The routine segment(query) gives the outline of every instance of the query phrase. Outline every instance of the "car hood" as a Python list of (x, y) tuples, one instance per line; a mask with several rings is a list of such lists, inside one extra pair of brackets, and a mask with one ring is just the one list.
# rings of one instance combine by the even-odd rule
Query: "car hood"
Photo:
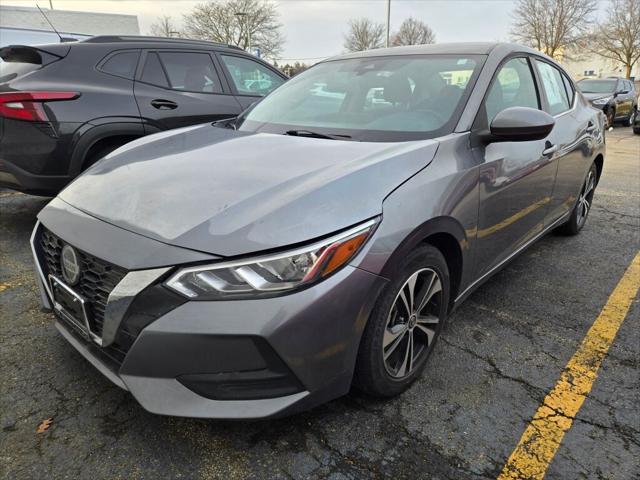
[(129, 143), (109, 155), (85, 172), (59, 194), (61, 199), (88, 214), (122, 228), (169, 244), (224, 256), (238, 255), (272, 249), (308, 241), (351, 226), (381, 213), (383, 199), (400, 184), (426, 166), (433, 159), (438, 143), (433, 140), (398, 143), (357, 142), (241, 132), (213, 127), (207, 124), (151, 135)]
[(603, 98), (609, 98), (613, 96), (613, 93), (604, 93), (606, 94), (598, 93), (583, 93), (584, 97), (586, 98), (590, 101), (592, 101)]

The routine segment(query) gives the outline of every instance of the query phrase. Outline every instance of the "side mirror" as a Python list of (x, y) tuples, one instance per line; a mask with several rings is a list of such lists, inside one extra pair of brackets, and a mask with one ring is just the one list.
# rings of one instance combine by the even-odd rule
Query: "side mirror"
[(547, 113), (536, 109), (525, 107), (510, 107), (498, 113), (491, 122), (487, 143), (499, 142), (530, 141), (543, 139), (550, 134), (555, 124), (554, 118)]

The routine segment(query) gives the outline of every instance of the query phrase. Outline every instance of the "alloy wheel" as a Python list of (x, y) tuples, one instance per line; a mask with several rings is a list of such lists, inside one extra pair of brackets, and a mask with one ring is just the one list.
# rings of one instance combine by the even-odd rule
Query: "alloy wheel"
[(395, 379), (403, 379), (412, 373), (426, 355), (433, 343), (441, 320), (440, 316), (442, 297), (442, 284), (439, 276), (436, 271), (430, 268), (423, 268), (413, 273), (406, 281), (395, 298), (387, 318), (382, 345), (382, 354), (385, 368), (388, 374)]
[(595, 178), (593, 170), (590, 170), (583, 186), (578, 202), (578, 207), (577, 217), (578, 225), (581, 226), (585, 223), (587, 217), (590, 209), (595, 187)]

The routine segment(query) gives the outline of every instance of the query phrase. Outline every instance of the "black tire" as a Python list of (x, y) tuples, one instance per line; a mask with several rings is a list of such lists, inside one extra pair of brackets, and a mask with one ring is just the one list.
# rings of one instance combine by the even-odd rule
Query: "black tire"
[[(385, 288), (378, 298), (362, 337), (357, 359), (353, 386), (366, 393), (378, 397), (393, 397), (405, 391), (421, 374), (446, 321), (450, 291), (449, 273), (445, 259), (438, 249), (430, 245), (424, 245), (411, 252), (406, 258), (398, 273)], [(384, 350), (383, 341), (386, 332), (392, 332), (387, 328), (390, 320), (397, 322), (391, 328), (405, 328), (404, 333), (397, 334), (398, 344), (395, 340), (390, 343), (390, 348), (395, 348), (400, 357), (405, 346), (404, 342), (410, 342), (413, 365), (406, 375), (395, 376), (388, 371), (393, 355), (386, 359), (382, 357), (390, 349)], [(402, 316), (396, 307), (400, 301), (400, 291), (408, 293), (408, 281), (415, 277), (415, 292), (421, 292), (411, 296), (417, 299), (429, 297), (426, 293), (422, 296), (423, 292), (436, 291), (437, 285), (434, 280), (430, 280), (433, 271), (439, 280), (441, 289), (431, 296), (425, 307), (421, 309), (414, 315), (410, 315), (405, 324), (401, 322)], [(429, 320), (429, 331), (432, 335), (426, 336), (424, 326), (419, 319)], [(436, 316), (439, 323), (434, 324)]]
[(634, 127), (634, 124), (636, 119), (637, 113), (638, 115), (636, 108), (634, 107), (627, 121), (627, 126)]
[(611, 107), (607, 110), (607, 111), (605, 115), (606, 119), (605, 126), (607, 128), (614, 127), (615, 123), (615, 108)]
[(88, 154), (83, 163), (82, 171), (87, 169), (98, 161), (124, 144), (123, 142), (109, 142), (97, 148), (89, 150)]
[[(562, 235), (577, 235), (582, 229), (586, 223), (592, 204), (593, 198), (597, 184), (597, 168), (594, 162), (590, 168), (581, 189), (579, 197), (569, 219), (564, 223), (555, 229), (555, 232)], [(591, 181), (592, 180), (593, 184), (586, 195), (584, 195)], [(589, 202), (585, 205), (582, 201)], [(584, 209), (586, 205), (586, 214)]]

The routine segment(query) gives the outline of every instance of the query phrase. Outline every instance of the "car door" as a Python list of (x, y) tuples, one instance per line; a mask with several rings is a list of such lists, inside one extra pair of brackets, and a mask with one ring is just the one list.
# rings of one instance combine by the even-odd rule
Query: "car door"
[(632, 103), (627, 86), (625, 85), (625, 81), (619, 78), (616, 88), (615, 92), (616, 114), (616, 119), (626, 118), (630, 113)]
[(245, 56), (236, 55), (224, 53), (219, 53), (220, 62), (225, 70), (225, 74), (234, 91), (238, 102), (242, 105), (243, 109), (248, 107), (266, 95), (285, 82), (284, 78), (272, 69), (261, 63)]
[(218, 120), (235, 116), (242, 110), (240, 105), (219, 74), (214, 62), (214, 56), (206, 51), (149, 50), (145, 52), (145, 58), (134, 85), (135, 97), (146, 128), (152, 131), (169, 129)]
[[(476, 276), (480, 277), (505, 260), (529, 240), (542, 231), (555, 177), (555, 167), (545, 153), (550, 145), (544, 140), (512, 142), (498, 142), (480, 145), (475, 151), (479, 157), (479, 210), (478, 215)], [(531, 63), (527, 56), (518, 56), (504, 61), (492, 81), (474, 124), (474, 131), (487, 131), (495, 115), (506, 108), (518, 106), (541, 109), (541, 101)]]
[(590, 153), (593, 149), (594, 137), (599, 131), (597, 112), (581, 105), (576, 95), (574, 85), (565, 73), (543, 58), (536, 58), (533, 62), (541, 87), (544, 110), (554, 117), (555, 125), (547, 140), (553, 151), (550, 157), (557, 172), (551, 200), (545, 222), (547, 226), (553, 224), (572, 210), (576, 202), (585, 177), (591, 163)]

